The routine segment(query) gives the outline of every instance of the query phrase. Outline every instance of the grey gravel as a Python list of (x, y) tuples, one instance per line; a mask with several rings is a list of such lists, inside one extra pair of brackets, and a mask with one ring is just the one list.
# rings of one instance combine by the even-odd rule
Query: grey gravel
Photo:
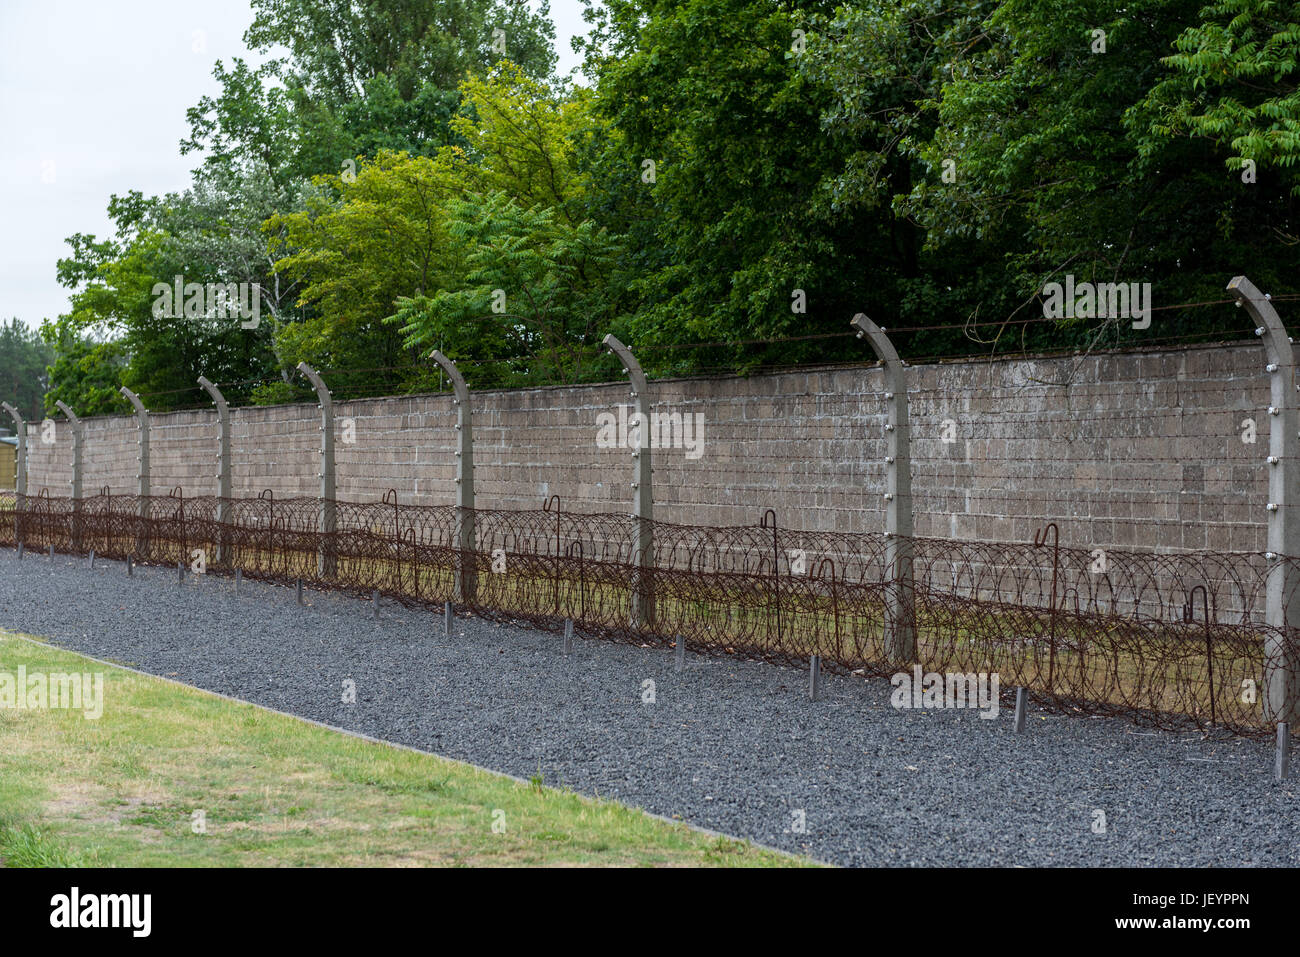
[[(673, 652), (580, 638), (566, 659), (561, 635), (458, 616), (453, 639), (445, 637), (441, 610), (418, 611), (385, 602), (376, 621), (368, 601), (306, 590), (304, 607), (296, 605), (294, 588), (245, 581), (237, 598), (230, 578), (189, 576), (178, 586), (174, 569), (140, 567), (128, 578), (123, 562), (28, 555), (0, 549), (0, 625), (76, 650), (260, 704), (526, 778), (540, 773), (545, 781), (821, 860), (849, 865), (1026, 865), (1242, 866), (1299, 864), (1297, 781), (1271, 781), (1272, 745), (1222, 737), (1154, 732), (1117, 720), (1031, 714), (1027, 734), (1013, 735), (1011, 708), (989, 721), (967, 711), (892, 709), (888, 682), (824, 675), (819, 701), (808, 701), (808, 671), (688, 654), (684, 672), (674, 672)], [(342, 704), (343, 680), (356, 682), (357, 703)], [(655, 704), (642, 703), (646, 679), (654, 681)], [(1105, 833), (1095, 833), (1099, 810), (1105, 814)], [(801, 810), (807, 832), (794, 826)]]

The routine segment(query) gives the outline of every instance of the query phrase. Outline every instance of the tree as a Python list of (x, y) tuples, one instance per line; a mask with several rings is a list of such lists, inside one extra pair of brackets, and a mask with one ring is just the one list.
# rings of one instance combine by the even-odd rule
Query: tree
[(53, 350), (32, 330), (15, 318), (7, 324), (0, 324), (0, 400), (10, 402), (25, 419), (40, 418), (43, 407), (43, 397), (49, 381), (48, 365), (53, 361)]
[(444, 89), (454, 89), (469, 71), (482, 69), (505, 57), (520, 65), (531, 77), (547, 77), (554, 67), (554, 29), (549, 20), (549, 3), (543, 1), (535, 13), (527, 5), (506, 0), (274, 0), (252, 0), (256, 17), (244, 37), (250, 47), (263, 53), (286, 47), (289, 53), (282, 72), (288, 86), (325, 105), (336, 107), (360, 97), (368, 81), (382, 75), (391, 78), (403, 100), (410, 100), (424, 83), (431, 82)]
[(340, 176), (320, 177), (304, 211), (271, 216), (265, 228), (282, 232), (272, 249), (286, 254), (277, 263), (277, 274), (301, 284), (300, 304), (310, 307), (304, 318), (281, 329), (277, 344), (287, 362), (306, 361), (319, 368), (387, 368), (410, 362), (399, 331), (383, 321), (395, 311), (398, 299), (459, 282), (463, 272), (461, 253), (449, 236), (444, 209), (461, 188), (449, 157), (429, 158), (381, 152), (350, 181)]
[(453, 201), (449, 210), (452, 235), (467, 246), (467, 274), (461, 286), (403, 300), (391, 322), (399, 326), (408, 346), (423, 353), (436, 346), (453, 359), (468, 358), (474, 363), (462, 371), (476, 387), (581, 381), (594, 368), (610, 371), (611, 362), (602, 363), (601, 338), (612, 322), (605, 286), (621, 251), (616, 239), (589, 220), (571, 225), (552, 209), (536, 206), (525, 209), (503, 193), (495, 190), (485, 198)]
[[(253, 169), (243, 173), (213, 168), (199, 175), (190, 191), (149, 199), (136, 192), (111, 198), (109, 212), (117, 227), (116, 237), (103, 243), (79, 234), (68, 239), (73, 254), (59, 262), (59, 281), (72, 290), (70, 312), (46, 324), (45, 339), (59, 349), (74, 348), (74, 361), (55, 364), (50, 389), (57, 399), (82, 386), (81, 362), (98, 353), (106, 362), (104, 373), (120, 384), (150, 397), (150, 408), (164, 410), (198, 400), (196, 380), (202, 374), (215, 381), (253, 379), (275, 374), (281, 366), (274, 354), (273, 329), (291, 317), (296, 290), (274, 274), (261, 224), (277, 208), (291, 208), (300, 200)], [(257, 307), (257, 316), (233, 316), (205, 301), (202, 310), (182, 312), (171, 291), (175, 283), (242, 287), (241, 303)], [(120, 399), (98, 397), (94, 400), (126, 408)]]
[(489, 74), (467, 77), (459, 89), (463, 105), (449, 124), (461, 148), (445, 151), (454, 158), (467, 189), (481, 196), (498, 190), (523, 207), (538, 206), (555, 209), (559, 217), (573, 221), (574, 204), (586, 191), (585, 179), (574, 160), (575, 147), (594, 121), (590, 113), (593, 103), (590, 91), (580, 89), (564, 92), (533, 79), (514, 63), (500, 62)]
[(1131, 323), (1113, 317), (1046, 323), (1036, 298), (1046, 282), (1071, 274), (1080, 282), (1150, 282), (1157, 307), (1221, 298), (1226, 279), (1261, 258), (1269, 264), (1251, 269), (1266, 279), (1273, 266), (1294, 261), (1294, 254), (1258, 231), (1258, 224), (1287, 218), (1275, 192), (1245, 193), (1226, 176), (1208, 141), (1151, 135), (1148, 94), (1164, 77), (1159, 63), (1196, 13), (1197, 0), (1076, 0), (1062, 5), (1033, 0), (1004, 0), (989, 8), (980, 30), (951, 50), (942, 63), (944, 81), (926, 105), (934, 131), (911, 133), (906, 146), (928, 171), (895, 206), (925, 228), (929, 260), (953, 248), (983, 282), (970, 289), (962, 319), (983, 321), (982, 340), (1042, 349), (1169, 339), (1232, 328), (1233, 315), (1179, 310), (1157, 314), (1152, 331), (1134, 331)]
[(1205, 138), (1224, 148), (1226, 166), (1242, 171), (1249, 160), (1260, 174), (1294, 196), (1300, 194), (1300, 64), (1300, 3), (1271, 0), (1223, 0), (1205, 6), (1200, 13), (1201, 23), (1187, 27), (1174, 41), (1175, 52), (1161, 60), (1173, 72), (1154, 86), (1143, 105), (1157, 114), (1149, 123), (1157, 136), (1142, 143), (1147, 156), (1159, 148), (1160, 137), (1191, 136)]
[[(530, 78), (513, 64), (501, 64), (487, 77), (468, 77), (460, 87), (461, 107), (451, 126), (464, 145), (446, 145), (432, 157), (382, 151), (351, 178), (339, 175), (316, 178), (316, 191), (303, 211), (269, 219), (266, 226), (283, 234), (275, 246), (281, 274), (302, 284), (300, 302), (310, 314), (280, 332), (278, 343), (287, 360), (304, 360), (323, 368), (385, 368), (413, 365), (404, 389), (428, 383), (431, 369), (422, 359), (435, 346), (456, 357), (487, 348), (489, 357), (502, 360), (509, 348), (546, 351), (547, 359), (527, 366), (533, 382), (546, 373), (569, 377), (588, 367), (595, 327), (614, 314), (610, 304), (621, 299), (606, 288), (618, 239), (577, 214), (585, 207), (585, 179), (574, 163), (575, 145), (591, 125), (589, 94), (565, 94)], [(508, 301), (511, 319), (496, 319), (489, 306), (497, 288)]]
[(41, 330), (42, 339), (54, 348), (55, 358), (49, 369), (50, 387), (44, 398), (44, 416), (58, 415), (55, 402), (62, 399), (79, 417), (127, 413), (130, 407), (119, 391), (122, 369), (125, 364), (125, 350), (119, 341), (98, 341), (90, 337), (79, 337), (71, 330), (46, 323)]
[[(800, 72), (800, 40), (817, 14), (829, 14), (834, 4), (817, 2), (768, 3), (761, 0), (614, 0), (588, 13), (595, 26), (587, 52), (587, 70), (595, 78), (598, 115), (613, 128), (613, 134), (595, 133), (588, 161), (594, 192), (617, 199), (594, 210), (600, 222), (618, 233), (626, 226), (636, 242), (627, 279), (640, 301), (621, 326), (635, 343), (672, 343), (732, 339), (753, 340), (845, 330), (853, 313), (891, 301), (882, 287), (906, 254), (889, 211), (828, 208), (823, 183), (844, 165), (855, 146), (822, 135), (822, 113), (832, 105), (828, 91)], [(700, 351), (698, 363), (793, 361), (827, 353), (824, 345), (755, 347), (743, 353)], [(654, 372), (671, 371), (651, 361)]]
[(229, 69), (219, 62), (213, 70), (223, 92), (203, 99), (187, 113), (192, 132), (182, 143), (182, 152), (207, 151), (206, 163), (224, 164), (257, 157), (280, 185), (355, 169), (357, 159), (386, 151), (429, 156), (452, 141), (449, 123), (458, 106), (458, 87), (469, 71), (484, 72), (501, 59), (511, 59), (526, 76), (542, 79), (554, 68), (553, 31), (546, 2), (534, 14), (527, 5), (495, 0), (401, 0), (254, 0), (255, 20), (244, 36), (251, 48), (265, 54), (288, 50), (288, 56), (275, 56), (255, 69), (237, 58)]

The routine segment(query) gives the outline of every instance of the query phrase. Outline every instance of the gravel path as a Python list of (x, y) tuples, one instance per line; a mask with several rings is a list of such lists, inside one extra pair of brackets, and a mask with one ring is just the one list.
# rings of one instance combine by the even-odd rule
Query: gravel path
[[(289, 712), (526, 778), (541, 772), (546, 783), (615, 799), (691, 823), (823, 860), (850, 865), (1300, 865), (1298, 782), (1272, 783), (1270, 744), (1145, 731), (1116, 720), (1031, 715), (1028, 734), (1013, 735), (1009, 709), (987, 721), (968, 711), (894, 710), (887, 682), (825, 676), (821, 701), (808, 701), (806, 671), (688, 655), (684, 672), (674, 673), (672, 652), (577, 638), (573, 656), (563, 657), (561, 637), (458, 617), (453, 638), (444, 637), (441, 616), (384, 604), (376, 621), (368, 602), (310, 591), (299, 608), (293, 589), (246, 582), (236, 598), (231, 579), (190, 577), (178, 587), (174, 570), (139, 568), (128, 578), (123, 563), (27, 555), (0, 548), (0, 627), (49, 638), (59, 645)], [(356, 682), (356, 704), (342, 704), (344, 679)], [(647, 679), (654, 682), (654, 704), (643, 702)], [(1094, 833), (1098, 810), (1105, 813), (1105, 833)]]

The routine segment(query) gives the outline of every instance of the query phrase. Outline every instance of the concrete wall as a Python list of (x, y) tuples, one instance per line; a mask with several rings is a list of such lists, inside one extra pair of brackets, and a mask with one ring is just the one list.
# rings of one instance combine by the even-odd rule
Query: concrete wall
[[(916, 365), (910, 371), (917, 535), (1024, 542), (1047, 520), (1059, 522), (1062, 545), (1255, 551), (1264, 549), (1269, 397), (1262, 348), (1252, 343), (1165, 351)], [(875, 531), (883, 527), (884, 423), (881, 369), (865, 365), (853, 368), (813, 368), (757, 376), (653, 381), (654, 410), (704, 416), (702, 455), (691, 459), (683, 448), (654, 450), (656, 519), (713, 525), (757, 523), (764, 509), (775, 508), (781, 526), (812, 530)], [(631, 450), (597, 447), (598, 416), (630, 401), (626, 383), (473, 394), (477, 501), (481, 508), (537, 508), (552, 493), (571, 511), (630, 511)], [(454, 503), (454, 411), (449, 394), (338, 402), (338, 497), (347, 500), (376, 500), (393, 487), (403, 503)], [(233, 410), (234, 494), (314, 495), (318, 487), (319, 412), (314, 404)], [(153, 415), (151, 452), (155, 495), (180, 485), (187, 495), (216, 493), (216, 418), (210, 411)], [(133, 416), (85, 419), (85, 494), (107, 487), (116, 495), (135, 491), (137, 427)], [(53, 444), (42, 443), (39, 424), (29, 426), (30, 491), (68, 495), (71, 433), (60, 419)], [(1244, 442), (1242, 421), (1256, 422), (1256, 442)], [(355, 425), (355, 444), (345, 443), (347, 419)]]

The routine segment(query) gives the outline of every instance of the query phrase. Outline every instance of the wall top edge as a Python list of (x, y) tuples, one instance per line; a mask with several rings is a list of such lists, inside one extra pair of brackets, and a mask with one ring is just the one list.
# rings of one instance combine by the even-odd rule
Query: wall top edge
[[(1046, 352), (996, 356), (976, 356), (913, 360), (903, 357), (909, 368), (1025, 363), (1067, 359), (1184, 354), (1213, 350), (1263, 348), (1257, 338), (1236, 340), (1227, 340), (1174, 347), (1164, 346)], [(881, 367), (878, 360), (864, 358), (862, 362), (812, 364), (770, 369), (750, 375), (703, 375), (656, 378), (650, 381), (654, 385), (693, 382), (724, 382), (760, 378), (875, 369)], [(523, 387), (519, 388), (472, 390), (474, 396), (491, 396), (533, 392), (540, 393), (628, 386), (625, 379), (602, 382)], [(335, 401), (335, 409), (401, 400), (442, 398), (450, 401), (454, 396), (451, 391), (368, 397)], [(282, 410), (295, 408), (311, 410), (317, 404), (313, 401), (262, 406), (231, 406), (231, 413)], [(150, 412), (151, 419), (162, 420), (169, 417), (189, 415), (207, 415), (216, 411), (211, 408), (192, 408), (165, 412)], [(83, 423), (136, 418), (133, 413), (81, 417)], [(39, 428), (40, 419), (27, 422), (28, 428)]]

